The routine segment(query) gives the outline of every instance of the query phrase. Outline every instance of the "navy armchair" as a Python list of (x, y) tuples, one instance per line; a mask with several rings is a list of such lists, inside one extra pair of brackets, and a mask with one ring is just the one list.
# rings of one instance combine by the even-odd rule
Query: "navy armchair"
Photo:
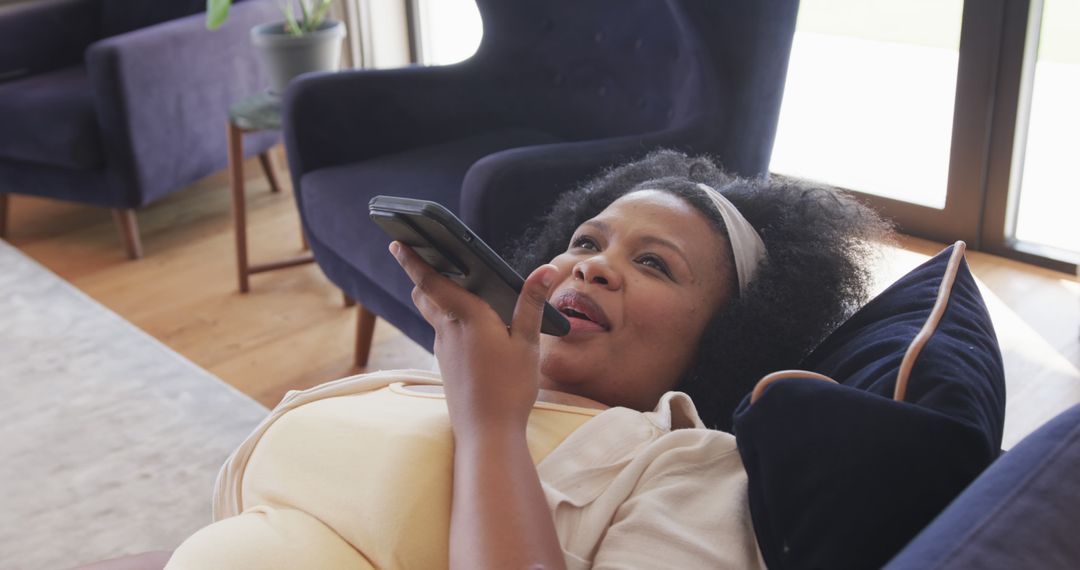
[(365, 365), (375, 315), (381, 316), (430, 350), (434, 333), (411, 304), (411, 283), (386, 252), (387, 239), (367, 217), (367, 203), (373, 195), (388, 194), (436, 200), (455, 212), (498, 252), (551, 205), (558, 194), (611, 166), (661, 147), (714, 156), (727, 170), (749, 177), (766, 173), (776, 128), (798, 5), (797, 0), (478, 0), (485, 35), (475, 56), (453, 66), (356, 71), (302, 76), (285, 92), (285, 142), (301, 217), (317, 262), (332, 281), (361, 304), (357, 364)]
[[(134, 210), (227, 165), (225, 127), (228, 105), (267, 86), (250, 44), (248, 29), (277, 17), (273, 3), (251, 0), (234, 5), (228, 24), (213, 32), (204, 29), (204, 0), (45, 0), (0, 8), (0, 212), (0, 238), (5, 234), (9, 193), (28, 194), (113, 208), (132, 259), (142, 255)], [(263, 152), (276, 142), (272, 134), (253, 141), (248, 147), (251, 154)]]

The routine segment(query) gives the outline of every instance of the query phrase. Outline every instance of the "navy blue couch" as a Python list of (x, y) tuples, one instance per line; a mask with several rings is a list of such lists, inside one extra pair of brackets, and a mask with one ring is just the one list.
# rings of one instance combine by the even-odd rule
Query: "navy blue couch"
[[(259, 0), (243, 1), (234, 6), (228, 22), (220, 30), (208, 31), (204, 22), (205, 0), (45, 0), (18, 4), (0, 9), (0, 186), (0, 238), (5, 233), (8, 194), (27, 194), (112, 208), (129, 236), (128, 255), (137, 258), (141, 250), (133, 211), (226, 166), (227, 157), (225, 121), (229, 104), (266, 87), (267, 81), (256, 60), (248, 35), (250, 27), (281, 17), (273, 3)], [(271, 134), (247, 144), (249, 154), (263, 152), (276, 141)]]
[(1080, 521), (1080, 405), (1075, 405), (1038, 429), (1000, 457), (968, 487), (927, 527), (892, 560), (884, 567), (889, 570), (967, 569), (1006, 570), (1036, 568), (1042, 570), (1070, 570), (1080, 567), (1080, 541), (1076, 539)]

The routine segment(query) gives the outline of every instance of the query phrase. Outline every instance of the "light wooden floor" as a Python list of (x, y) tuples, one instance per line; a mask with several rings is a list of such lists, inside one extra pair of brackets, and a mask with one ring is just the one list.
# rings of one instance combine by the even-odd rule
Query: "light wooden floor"
[[(227, 177), (221, 172), (138, 212), (145, 255), (142, 260), (128, 261), (109, 211), (103, 209), (23, 196), (11, 196), (8, 241), (74, 285), (181, 354), (271, 408), (287, 390), (304, 388), (357, 372), (351, 367), (356, 308), (345, 309), (341, 294), (314, 264), (253, 275), (249, 294), (238, 293), (233, 227)], [(250, 259), (256, 263), (301, 253), (300, 227), (287, 176), (278, 174), (284, 191), (272, 194), (255, 160), (246, 165)], [(379, 323), (370, 361), (371, 368), (431, 367), (431, 356), (388, 325)]]
[[(340, 292), (330, 284), (314, 264), (252, 276), (250, 294), (237, 292), (235, 255), (227, 180), (223, 173), (208, 178), (138, 213), (146, 257), (136, 262), (128, 261), (108, 210), (21, 196), (11, 197), (8, 240), (30, 256), (178, 352), (270, 408), (287, 390), (304, 388), (356, 372), (350, 364), (356, 310), (344, 308)], [(1069, 403), (1080, 400), (1080, 285), (1075, 277), (976, 252), (968, 252), (969, 264), (984, 288), (1003, 346), (1010, 383), (1011, 436), (1014, 440)], [(249, 240), (253, 262), (300, 253), (300, 229), (287, 176), (279, 176), (285, 187), (280, 195), (270, 193), (255, 161), (248, 161)], [(432, 357), (387, 324), (379, 322), (369, 368), (430, 367)], [(942, 248), (940, 244), (904, 237), (903, 248), (887, 255), (879, 269), (881, 287)]]

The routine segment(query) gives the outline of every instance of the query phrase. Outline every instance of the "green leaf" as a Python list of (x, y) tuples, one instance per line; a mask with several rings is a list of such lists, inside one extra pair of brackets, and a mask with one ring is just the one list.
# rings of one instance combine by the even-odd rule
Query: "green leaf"
[(309, 13), (308, 4), (307, 0), (299, 0), (299, 2), (301, 13), (301, 18), (300, 22), (302, 27), (303, 27), (303, 31), (310, 31), (308, 28), (309, 17)]
[(317, 6), (311, 19), (311, 22), (309, 27), (309, 31), (314, 31), (322, 23), (330, 9), (332, 0), (319, 0), (320, 3)]
[(286, 28), (292, 36), (302, 36), (303, 33), (296, 20), (293, 5), (287, 2), (279, 4), (279, 5), (284, 15), (286, 22)]
[(207, 0), (206, 19), (206, 25), (207, 29), (212, 30), (216, 29), (222, 25), (227, 18), (232, 1), (230, 0)]

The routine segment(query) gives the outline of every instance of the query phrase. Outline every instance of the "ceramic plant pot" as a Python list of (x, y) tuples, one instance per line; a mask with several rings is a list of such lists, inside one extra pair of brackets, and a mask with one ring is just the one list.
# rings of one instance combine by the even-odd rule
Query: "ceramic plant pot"
[(270, 93), (280, 95), (292, 79), (300, 74), (315, 71), (335, 71), (340, 67), (341, 43), (346, 34), (345, 27), (342, 22), (334, 20), (326, 20), (317, 29), (299, 36), (290, 35), (283, 22), (260, 25), (251, 29), (251, 39), (270, 78)]

